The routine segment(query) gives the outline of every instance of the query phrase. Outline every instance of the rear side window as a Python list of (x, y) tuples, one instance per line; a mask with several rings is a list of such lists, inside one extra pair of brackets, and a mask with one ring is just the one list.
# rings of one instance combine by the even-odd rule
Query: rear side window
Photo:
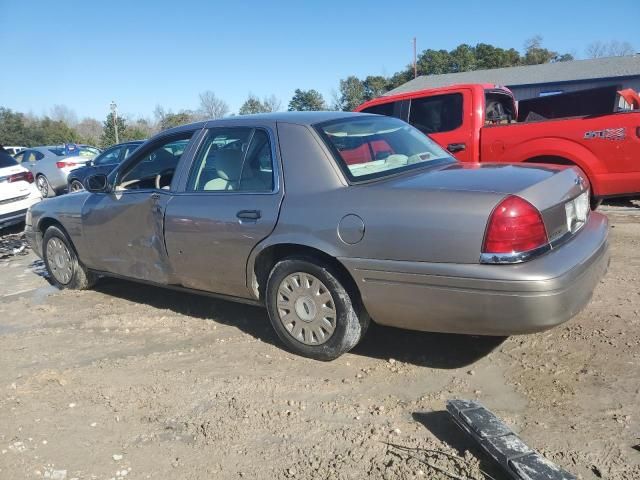
[(221, 192), (225, 191), (234, 192), (272, 192), (274, 188), (273, 160), (271, 144), (268, 133), (264, 130), (245, 127), (233, 127), (229, 128), (212, 128), (197, 155), (187, 188), (189, 191), (210, 192)]
[(392, 116), (394, 115), (394, 110), (396, 102), (391, 102), (377, 105), (369, 107), (361, 111), (364, 113), (379, 114), (379, 115)]
[(433, 141), (408, 124), (396, 118), (373, 116), (364, 116), (337, 120), (318, 124), (316, 128), (334, 154), (336, 160), (349, 179), (353, 181), (363, 181), (382, 177), (430, 164), (456, 161)]
[(445, 132), (454, 130), (462, 125), (463, 114), (462, 101), (462, 94), (458, 93), (411, 99), (409, 123), (421, 131), (426, 134)]
[(12, 157), (7, 153), (3, 152), (5, 151), (0, 151), (0, 168), (11, 167), (11, 166), (15, 166), (19, 163)]

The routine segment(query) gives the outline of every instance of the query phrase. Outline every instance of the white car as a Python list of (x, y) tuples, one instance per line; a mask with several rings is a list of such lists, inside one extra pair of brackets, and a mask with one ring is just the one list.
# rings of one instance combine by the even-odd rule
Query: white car
[(0, 151), (0, 228), (19, 223), (24, 221), (27, 210), (30, 206), (41, 200), (41, 195), (34, 183), (34, 178), (32, 172), (18, 164), (16, 160), (8, 154)]
[(5, 151), (11, 155), (14, 156), (18, 153), (26, 148), (27, 147), (21, 146), (4, 146)]

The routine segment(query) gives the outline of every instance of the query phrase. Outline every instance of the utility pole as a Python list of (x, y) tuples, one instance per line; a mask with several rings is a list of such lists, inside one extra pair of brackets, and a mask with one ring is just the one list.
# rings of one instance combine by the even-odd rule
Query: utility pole
[(417, 78), (417, 60), (416, 41), (416, 37), (413, 37), (413, 63), (414, 75), (414, 79)]
[(112, 118), (114, 126), (115, 138), (115, 143), (118, 144), (119, 142), (118, 128), (117, 119), (117, 105), (113, 100), (110, 105), (112, 113)]

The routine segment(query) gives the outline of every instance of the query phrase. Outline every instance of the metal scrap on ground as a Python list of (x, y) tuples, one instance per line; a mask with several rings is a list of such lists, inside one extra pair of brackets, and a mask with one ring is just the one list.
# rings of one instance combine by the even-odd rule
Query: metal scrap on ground
[(478, 402), (465, 400), (449, 400), (447, 404), (447, 409), (458, 426), (469, 435), (515, 480), (576, 480), (575, 476), (552, 463), (540, 454), (526, 445), (509, 427), (490, 411)]

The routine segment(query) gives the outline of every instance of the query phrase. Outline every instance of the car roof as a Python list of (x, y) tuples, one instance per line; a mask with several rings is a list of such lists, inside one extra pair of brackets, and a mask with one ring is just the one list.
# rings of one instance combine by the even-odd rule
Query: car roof
[(162, 135), (176, 133), (188, 130), (217, 126), (236, 125), (241, 122), (245, 122), (249, 123), (253, 120), (288, 123), (311, 126), (326, 121), (344, 118), (365, 116), (370, 114), (354, 112), (334, 111), (294, 111), (292, 112), (279, 112), (244, 115), (228, 117), (222, 119), (208, 120), (180, 126), (161, 132)]

